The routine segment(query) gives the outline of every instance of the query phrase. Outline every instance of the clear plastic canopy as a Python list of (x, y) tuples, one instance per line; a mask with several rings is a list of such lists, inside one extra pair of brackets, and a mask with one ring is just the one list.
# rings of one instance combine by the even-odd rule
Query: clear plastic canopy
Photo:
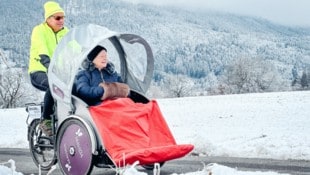
[(72, 89), (76, 74), (82, 68), (81, 65), (87, 55), (95, 46), (100, 45), (107, 48), (109, 60), (114, 63), (117, 71), (121, 75), (123, 80), (130, 86), (130, 88), (141, 93), (145, 93), (149, 87), (153, 75), (154, 61), (151, 48), (147, 42), (140, 36), (132, 34), (121, 34), (110, 30), (104, 27), (92, 24), (85, 24), (72, 29), (66, 34), (58, 45), (51, 60), (50, 66), (48, 72), (49, 84), (53, 97), (57, 100), (59, 100), (69, 104), (71, 103)]

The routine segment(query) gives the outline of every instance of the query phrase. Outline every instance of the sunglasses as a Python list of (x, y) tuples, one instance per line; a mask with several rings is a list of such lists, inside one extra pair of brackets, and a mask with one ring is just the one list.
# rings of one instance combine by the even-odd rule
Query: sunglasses
[(66, 17), (64, 16), (54, 16), (52, 15), (53, 18), (58, 21), (64, 19)]

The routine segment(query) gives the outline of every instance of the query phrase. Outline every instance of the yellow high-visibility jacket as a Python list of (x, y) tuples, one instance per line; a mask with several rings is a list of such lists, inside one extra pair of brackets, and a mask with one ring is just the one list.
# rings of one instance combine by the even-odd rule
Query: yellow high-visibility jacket
[(31, 39), (30, 55), (28, 73), (30, 73), (38, 71), (42, 71), (47, 72), (47, 70), (40, 62), (40, 56), (38, 55), (47, 55), (51, 59), (55, 50), (57, 45), (65, 34), (69, 31), (68, 28), (65, 27), (61, 30), (56, 33), (50, 28), (46, 22), (44, 22), (34, 27), (32, 32)]

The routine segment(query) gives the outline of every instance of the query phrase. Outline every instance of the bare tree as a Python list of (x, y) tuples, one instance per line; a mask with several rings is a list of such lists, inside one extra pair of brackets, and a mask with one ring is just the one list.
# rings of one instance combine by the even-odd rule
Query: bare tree
[(183, 97), (188, 96), (192, 94), (193, 85), (193, 81), (191, 79), (184, 75), (169, 75), (165, 77), (164, 83), (164, 87), (168, 97)]
[(8, 60), (7, 56), (5, 55), (1, 49), (0, 50), (0, 59), (1, 57), (0, 64), (1, 69), (0, 76), (0, 107), (5, 108), (11, 108), (16, 107), (17, 102), (23, 97), (22, 87), (23, 75), (22, 70), (17, 68), (11, 68), (10, 65), (7, 60)]
[[(1, 65), (1, 63), (5, 65), (3, 66), (9, 67), (8, 63), (7, 62), (7, 58), (5, 54), (4, 54), (2, 49), (0, 49), (0, 58), (1, 58), (0, 63)], [(2, 67), (1, 69), (3, 69)]]
[(1, 77), (0, 92), (0, 100), (2, 103), (2, 107), (5, 108), (12, 108), (16, 107), (18, 101), (20, 101), (24, 95), (24, 91), (22, 83), (23, 79), (22, 72), (15, 69), (7, 69)]

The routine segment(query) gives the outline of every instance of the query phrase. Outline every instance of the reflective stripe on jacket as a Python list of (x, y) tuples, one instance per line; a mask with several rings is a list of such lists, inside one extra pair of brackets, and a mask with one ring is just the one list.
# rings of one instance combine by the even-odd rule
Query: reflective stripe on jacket
[(31, 39), (30, 56), (28, 73), (34, 72), (37, 71), (42, 71), (46, 72), (48, 70), (40, 63), (40, 59), (39, 55), (47, 55), (51, 59), (53, 55), (55, 49), (57, 45), (61, 39), (69, 30), (65, 27), (61, 30), (56, 33), (48, 26), (46, 22), (44, 22), (39, 25), (35, 26), (32, 32)]

